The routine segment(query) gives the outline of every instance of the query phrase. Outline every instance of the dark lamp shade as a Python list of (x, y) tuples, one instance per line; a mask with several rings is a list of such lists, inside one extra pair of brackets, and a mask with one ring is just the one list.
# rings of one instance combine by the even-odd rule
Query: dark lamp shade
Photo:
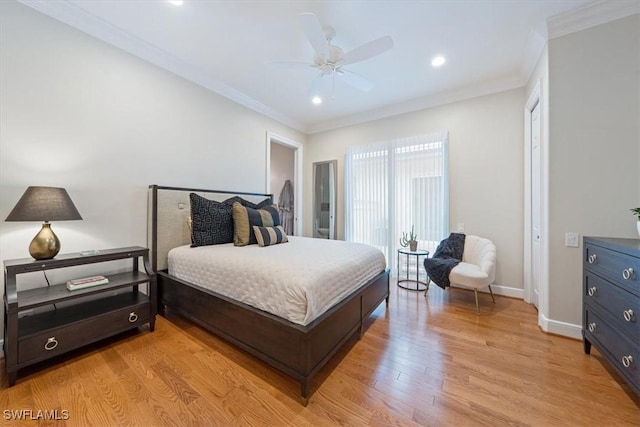
[(8, 216), (5, 221), (49, 221), (72, 220), (81, 220), (82, 218), (68, 194), (64, 188), (44, 187), (29, 186)]

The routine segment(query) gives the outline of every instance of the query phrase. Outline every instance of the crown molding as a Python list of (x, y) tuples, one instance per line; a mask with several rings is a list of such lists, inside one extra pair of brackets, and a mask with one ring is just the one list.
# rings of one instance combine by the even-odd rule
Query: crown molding
[(17, 0), (21, 3), (70, 26), (214, 92), (243, 106), (303, 133), (312, 134), (390, 117), (515, 88), (525, 85), (546, 45), (548, 39), (558, 37), (638, 13), (640, 13), (640, 0), (598, 0), (594, 2), (548, 19), (546, 28), (540, 28), (531, 32), (519, 71), (519, 75), (495, 80), (414, 99), (396, 104), (317, 123), (305, 124), (283, 114), (212, 77), (211, 75), (107, 22), (66, 0)]
[(440, 106), (473, 98), (522, 87), (526, 84), (526, 80), (519, 76), (512, 76), (493, 80), (479, 84), (472, 85), (448, 91), (444, 91), (433, 95), (426, 96), (380, 108), (367, 111), (311, 125), (307, 129), (307, 133), (311, 135), (317, 133), (334, 130), (340, 128), (359, 124)]
[(640, 13), (640, 0), (598, 0), (583, 6), (552, 17), (547, 20), (549, 39), (556, 38), (629, 16)]
[(48, 0), (17, 0), (27, 6), (118, 48), (172, 73), (208, 89), (245, 107), (264, 115), (303, 133), (306, 131), (305, 126), (297, 121), (267, 106), (239, 91), (211, 77), (211, 75), (148, 43), (88, 12), (65, 0), (52, 1)]
[(52, 1), (48, 0), (17, 0), (21, 3), (29, 7), (144, 60), (223, 96), (245, 107), (264, 115), (305, 134), (310, 134), (366, 122), (415, 111), (518, 87), (524, 84), (522, 79), (509, 79), (487, 84), (475, 85), (426, 97), (415, 99), (389, 106), (314, 124), (304, 124), (282, 114), (235, 89), (213, 78), (203, 71), (109, 23), (77, 6), (65, 0)]

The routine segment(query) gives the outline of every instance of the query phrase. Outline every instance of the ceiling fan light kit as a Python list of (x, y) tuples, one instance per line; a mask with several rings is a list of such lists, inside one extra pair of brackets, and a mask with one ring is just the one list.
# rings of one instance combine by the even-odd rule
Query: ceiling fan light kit
[(438, 55), (434, 57), (431, 62), (432, 66), (437, 68), (438, 67), (442, 66), (446, 62), (446, 58), (445, 57), (441, 55)]
[(381, 54), (393, 48), (393, 40), (389, 35), (368, 42), (345, 53), (340, 47), (331, 43), (336, 31), (330, 26), (323, 27), (314, 13), (301, 13), (298, 18), (303, 31), (314, 50), (314, 59), (312, 63), (299, 62), (277, 62), (272, 64), (289, 68), (304, 68), (311, 67), (321, 71), (311, 84), (309, 92), (312, 103), (317, 104), (322, 102), (321, 92), (323, 92), (321, 79), (331, 76), (331, 88), (332, 96), (335, 92), (335, 82), (336, 78), (362, 92), (368, 92), (373, 88), (374, 84), (361, 75), (343, 68), (343, 66), (366, 60)]

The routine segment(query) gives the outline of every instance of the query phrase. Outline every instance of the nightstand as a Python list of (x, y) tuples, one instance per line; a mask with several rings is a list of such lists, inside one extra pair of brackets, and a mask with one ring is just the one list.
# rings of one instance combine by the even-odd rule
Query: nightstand
[[(84, 256), (79, 253), (63, 254), (49, 260), (35, 260), (31, 258), (4, 261), (5, 290), (4, 295), (5, 317), (5, 334), (4, 349), (9, 386), (15, 385), (18, 370), (61, 354), (119, 333), (148, 324), (150, 331), (154, 330), (156, 311), (156, 276), (151, 267), (148, 248), (135, 247), (101, 250), (94, 254)], [(131, 259), (131, 268), (115, 274), (105, 275), (110, 280), (107, 284), (71, 291), (67, 290), (66, 283), (56, 284), (21, 291), (17, 289), (17, 276), (26, 273), (79, 266)], [(147, 284), (147, 294), (138, 291), (141, 284)], [(139, 259), (142, 259), (145, 272), (139, 271)], [(38, 309), (46, 306), (54, 307), (48, 310)]]

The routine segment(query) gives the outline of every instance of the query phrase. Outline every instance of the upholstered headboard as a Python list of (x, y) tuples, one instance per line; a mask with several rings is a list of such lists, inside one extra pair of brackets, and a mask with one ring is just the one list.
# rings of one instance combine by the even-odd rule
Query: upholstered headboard
[(210, 200), (223, 201), (234, 196), (239, 196), (249, 201), (257, 203), (268, 197), (273, 200), (273, 194), (237, 192), (217, 190), (195, 189), (150, 185), (148, 197), (148, 228), (147, 239), (151, 254), (152, 265), (155, 271), (167, 269), (167, 260), (168, 252), (173, 248), (191, 243), (191, 234), (189, 226), (190, 206), (189, 193), (195, 193)]

